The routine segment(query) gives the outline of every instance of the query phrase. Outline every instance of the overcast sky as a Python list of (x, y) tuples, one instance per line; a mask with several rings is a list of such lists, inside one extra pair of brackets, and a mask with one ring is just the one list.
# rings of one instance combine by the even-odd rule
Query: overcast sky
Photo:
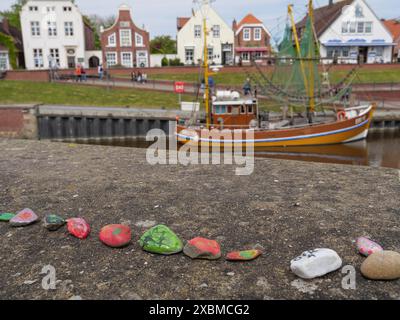
[[(124, 3), (130, 5), (133, 9), (134, 22), (139, 26), (145, 25), (150, 32), (152, 37), (158, 35), (167, 34), (175, 37), (176, 33), (176, 16), (190, 16), (193, 5), (192, 0), (77, 0), (76, 2), (84, 15), (97, 14), (103, 16), (109, 16), (117, 13), (118, 6)], [(213, 5), (217, 11), (229, 25), (235, 17), (238, 21), (246, 14), (251, 12), (264, 22), (270, 30), (272, 34), (280, 34), (285, 23), (287, 6), (290, 3), (294, 4), (296, 19), (305, 13), (307, 0), (217, 0)], [(368, 0), (368, 2), (379, 16), (385, 18), (395, 18), (400, 17), (400, 7), (399, 0)], [(8, 9), (15, 0), (0, 0), (0, 11)], [(329, 0), (316, 0), (314, 2), (316, 7), (327, 4)]]

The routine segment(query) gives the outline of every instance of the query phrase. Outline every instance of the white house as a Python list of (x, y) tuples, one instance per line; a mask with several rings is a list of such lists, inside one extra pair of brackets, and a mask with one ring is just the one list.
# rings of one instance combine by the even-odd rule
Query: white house
[[(320, 49), (321, 57), (326, 58), (328, 63), (337, 58), (338, 63), (390, 63), (392, 60), (393, 42), (392, 35), (382, 22), (376, 15), (370, 6), (363, 0), (348, 0), (336, 1), (330, 0), (328, 5), (315, 10), (314, 14), (315, 18), (315, 28), (321, 45)], [(301, 33), (305, 25), (305, 17), (297, 26)]]
[(217, 13), (211, 6), (208, 1), (204, 1), (204, 3), (199, 10), (197, 10), (191, 18), (177, 18), (178, 33), (177, 38), (177, 50), (178, 56), (183, 63), (187, 65), (198, 64), (203, 59), (204, 49), (203, 18), (204, 14), (207, 18), (207, 24), (209, 31), (207, 42), (208, 50), (208, 56), (211, 64), (224, 65), (229, 65), (234, 63), (234, 43), (235, 39), (233, 30)]
[[(85, 41), (85, 31), (88, 31), (78, 7), (69, 0), (30, 0), (22, 7), (21, 16), (21, 24), (24, 47), (25, 61), (27, 70), (46, 69), (55, 66), (62, 69), (73, 68), (78, 64), (89, 66), (89, 59), (91, 56), (85, 53), (86, 44)], [(101, 53), (99, 58), (101, 61)]]

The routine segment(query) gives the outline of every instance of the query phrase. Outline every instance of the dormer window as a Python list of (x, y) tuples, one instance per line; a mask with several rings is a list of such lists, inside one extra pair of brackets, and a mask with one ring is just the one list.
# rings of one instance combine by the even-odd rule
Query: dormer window
[(114, 33), (109, 36), (108, 37), (108, 46), (113, 47), (117, 46), (116, 45), (116, 34)]

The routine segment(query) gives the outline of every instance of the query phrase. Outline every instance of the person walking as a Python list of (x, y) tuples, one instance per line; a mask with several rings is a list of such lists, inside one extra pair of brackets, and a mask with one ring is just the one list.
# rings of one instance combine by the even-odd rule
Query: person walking
[(248, 79), (247, 77), (246, 81), (243, 86), (243, 91), (245, 96), (249, 95), (250, 93), (251, 95), (251, 85), (249, 77)]
[(101, 81), (103, 78), (104, 72), (102, 64), (101, 63), (98, 67), (98, 76)]

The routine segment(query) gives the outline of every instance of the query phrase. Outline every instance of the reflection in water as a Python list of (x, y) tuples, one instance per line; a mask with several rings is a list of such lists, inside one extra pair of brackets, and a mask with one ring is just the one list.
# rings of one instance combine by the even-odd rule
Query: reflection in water
[[(390, 129), (386, 130), (376, 130), (370, 132), (367, 140), (344, 144), (324, 146), (298, 147), (291, 147), (283, 148), (279, 147), (256, 150), (256, 156), (264, 158), (275, 158), (317, 162), (359, 165), (378, 167), (400, 168), (400, 130), (396, 129)], [(110, 140), (90, 140), (83, 141), (80, 143), (129, 147), (146, 148), (153, 143), (140, 140), (132, 139)]]

